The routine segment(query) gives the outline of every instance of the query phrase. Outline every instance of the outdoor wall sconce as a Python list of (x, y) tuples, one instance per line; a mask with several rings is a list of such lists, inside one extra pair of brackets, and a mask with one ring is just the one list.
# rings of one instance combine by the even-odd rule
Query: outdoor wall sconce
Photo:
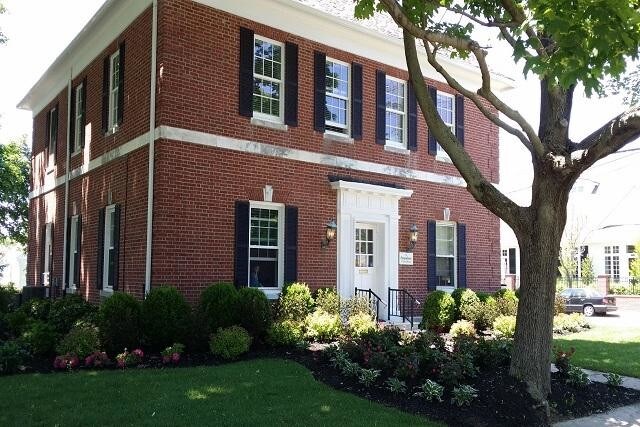
[(336, 235), (337, 225), (335, 219), (331, 219), (326, 225), (326, 234), (324, 238), (323, 238), (321, 242), (321, 246), (322, 248), (326, 248), (329, 246), (330, 242), (334, 240)]
[(416, 243), (417, 242), (419, 233), (418, 228), (415, 224), (412, 224), (409, 230), (410, 232), (409, 243), (408, 252), (412, 252), (415, 247)]

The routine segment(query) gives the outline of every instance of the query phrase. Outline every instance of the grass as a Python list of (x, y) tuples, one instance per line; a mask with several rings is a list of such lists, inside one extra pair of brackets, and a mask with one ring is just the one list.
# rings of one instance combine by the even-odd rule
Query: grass
[(218, 366), (159, 370), (155, 369), (120, 371), (85, 371), (72, 373), (16, 375), (0, 378), (0, 426), (55, 425), (212, 425), (221, 426), (280, 425), (295, 426), (346, 425), (355, 426), (416, 425), (435, 426), (440, 425), (419, 417), (386, 407), (331, 388), (314, 380), (310, 372), (295, 362), (271, 359), (263, 359)]
[(591, 329), (586, 331), (563, 336), (554, 340), (554, 345), (560, 345), (564, 350), (574, 346), (576, 352), (571, 361), (576, 365), (585, 368), (605, 372), (611, 372), (634, 377), (640, 377), (640, 325), (628, 326), (624, 328), (609, 326), (598, 325)]

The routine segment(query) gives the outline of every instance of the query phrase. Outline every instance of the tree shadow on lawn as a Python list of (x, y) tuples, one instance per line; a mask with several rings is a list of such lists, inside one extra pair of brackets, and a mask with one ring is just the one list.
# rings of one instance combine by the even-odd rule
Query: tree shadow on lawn
[(554, 345), (559, 346), (565, 350), (571, 347), (575, 348), (575, 353), (571, 360), (574, 365), (589, 369), (605, 372), (614, 372), (623, 375), (635, 377), (640, 377), (640, 342), (629, 342), (615, 343), (603, 341), (573, 339), (567, 338), (559, 338), (554, 340)]

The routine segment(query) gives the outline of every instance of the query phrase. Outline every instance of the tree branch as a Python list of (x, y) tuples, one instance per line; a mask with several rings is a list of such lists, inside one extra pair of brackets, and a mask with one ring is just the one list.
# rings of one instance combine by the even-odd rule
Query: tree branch
[(504, 9), (511, 15), (512, 19), (524, 28), (525, 33), (539, 56), (543, 58), (547, 58), (548, 54), (540, 38), (530, 26), (526, 24), (527, 17), (523, 9), (512, 0), (501, 0), (501, 3)]

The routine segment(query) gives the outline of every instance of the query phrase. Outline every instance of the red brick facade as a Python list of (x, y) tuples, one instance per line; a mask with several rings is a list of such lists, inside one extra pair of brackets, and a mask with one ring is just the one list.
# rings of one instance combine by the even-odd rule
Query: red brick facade
[[(427, 127), (420, 114), (418, 118), (418, 150), (407, 155), (390, 152), (375, 143), (375, 73), (379, 68), (391, 76), (406, 80), (407, 72), (290, 34), (187, 0), (160, 0), (158, 18), (156, 126), (176, 128), (310, 152), (447, 175), (459, 176), (454, 167), (427, 154)], [(474, 289), (493, 289), (499, 285), (499, 220), (471, 198), (464, 188), (391, 175), (361, 171), (238, 151), (163, 138), (156, 140), (152, 251), (152, 284), (173, 284), (193, 303), (208, 283), (234, 280), (234, 205), (237, 200), (263, 200), (264, 185), (274, 186), (273, 201), (298, 207), (297, 277), (314, 287), (335, 286), (337, 265), (336, 241), (324, 249), (319, 248), (326, 222), (337, 215), (336, 191), (329, 186), (329, 175), (397, 185), (414, 191), (411, 197), (399, 200), (399, 250), (407, 249), (410, 224), (417, 224), (421, 235), (414, 250), (414, 265), (399, 265), (398, 283), (422, 299), (427, 291), (426, 220), (442, 220), (443, 208), (451, 208), (451, 220), (467, 224), (467, 285)], [(119, 288), (142, 298), (144, 291), (148, 169), (148, 144), (92, 170), (69, 182), (69, 215), (82, 214), (82, 260), (80, 293), (95, 302), (99, 297), (96, 282), (98, 211), (111, 201), (122, 206), (119, 261)], [(87, 76), (87, 123), (91, 123), (91, 139), (87, 138), (88, 159), (95, 159), (148, 131), (152, 14), (149, 8), (74, 80), (74, 86)], [(249, 119), (238, 114), (239, 34), (241, 25), (273, 40), (294, 42), (299, 46), (298, 125), (282, 131), (251, 124)], [(313, 50), (323, 51), (330, 58), (363, 64), (363, 138), (351, 144), (329, 141), (313, 128)], [(52, 277), (62, 283), (65, 185), (58, 185), (55, 190), (31, 199), (27, 284), (40, 284), (42, 224), (54, 219), (54, 260)], [(102, 61), (123, 39), (126, 43), (125, 108), (123, 125), (115, 134), (105, 137), (101, 130)], [(470, 102), (465, 102), (465, 147), (483, 173), (493, 182), (498, 182), (498, 130)], [(46, 172), (39, 162), (43, 155), (48, 106), (34, 118), (34, 190), (44, 186)], [(67, 89), (50, 103), (58, 103), (60, 118), (56, 172), (59, 178), (65, 175)], [(81, 153), (71, 159), (72, 170), (87, 162)], [(453, 92), (448, 86), (431, 81), (439, 90)]]

